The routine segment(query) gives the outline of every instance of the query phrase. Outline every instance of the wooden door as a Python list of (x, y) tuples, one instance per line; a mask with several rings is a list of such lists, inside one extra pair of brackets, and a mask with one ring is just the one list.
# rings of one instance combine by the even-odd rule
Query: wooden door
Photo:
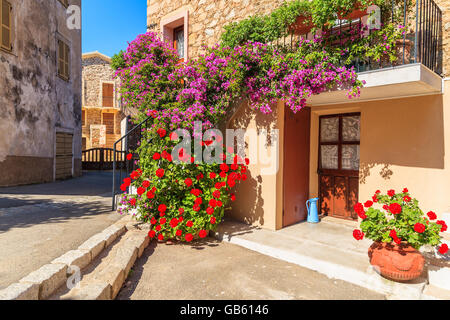
[(311, 108), (304, 108), (295, 114), (291, 111), (287, 109), (285, 113), (284, 142), (284, 175), (283, 179), (284, 183), (284, 190), (283, 225), (284, 227), (306, 220), (307, 216), (306, 202), (309, 196), (309, 179), (310, 157), (310, 130)]
[(320, 205), (321, 213), (329, 216), (352, 220), (356, 220), (357, 216), (353, 209), (358, 200), (359, 184), (359, 170), (360, 130), (360, 113), (331, 115), (320, 117), (319, 142), (319, 185)]
[(56, 173), (56, 179), (58, 180), (70, 178), (72, 177), (72, 171), (73, 153), (72, 149), (73, 141), (73, 135), (65, 133), (56, 133), (56, 163), (55, 167)]
[(102, 103), (103, 107), (114, 107), (114, 84), (110, 83), (103, 83), (102, 86)]

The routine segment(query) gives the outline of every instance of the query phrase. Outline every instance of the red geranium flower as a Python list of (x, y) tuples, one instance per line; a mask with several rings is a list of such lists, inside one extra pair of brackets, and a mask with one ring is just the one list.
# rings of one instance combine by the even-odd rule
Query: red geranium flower
[(396, 194), (394, 190), (389, 190), (388, 193), (389, 196), (392, 197), (396, 195), (394, 194)]
[(222, 188), (222, 184), (223, 183), (219, 182), (215, 184), (215, 187), (218, 191), (219, 190)]
[(235, 194), (231, 194), (231, 199), (233, 202), (236, 201), (236, 197)]
[(150, 182), (146, 180), (144, 181), (143, 181), (142, 185), (144, 188), (148, 188), (150, 186)]
[(360, 230), (354, 230), (353, 232), (353, 236), (356, 240), (360, 241), (358, 240), (363, 240), (364, 236), (364, 232), (363, 234)]
[(368, 201), (363, 205), (367, 208), (369, 208), (373, 206), (373, 202), (372, 201)]
[(406, 188), (404, 188), (403, 191), (403, 193), (407, 193), (410, 191)]
[(193, 222), (192, 221), (188, 221), (186, 224), (187, 227), (192, 227), (193, 226)]
[(155, 217), (152, 217), (151, 221), (150, 221), (152, 225), (155, 225), (157, 223), (157, 219), (156, 221)]
[(159, 153), (155, 153), (153, 156), (153, 160), (155, 160), (156, 161), (161, 159), (161, 155)]
[(217, 201), (215, 199), (211, 199), (209, 202), (209, 205), (214, 208), (215, 207), (217, 206)]
[(155, 227), (155, 230), (159, 232), (162, 228), (161, 227), (160, 225), (159, 225)]
[(412, 199), (410, 198), (412, 197), (406, 196), (402, 199), (406, 202), (411, 202)]
[(218, 207), (222, 207), (223, 205), (224, 204), (220, 201), (217, 201), (217, 205)]
[(389, 210), (392, 214), (397, 215), (395, 214), (400, 214), (402, 211), (402, 206), (397, 203), (393, 203), (389, 206)]
[(414, 227), (414, 230), (419, 233), (424, 233), (426, 228), (425, 225), (424, 225), (420, 223), (416, 223)]
[(133, 157), (133, 156), (131, 153), (126, 156), (126, 157), (128, 161), (131, 161)]
[(213, 196), (218, 199), (219, 197), (220, 199), (221, 194), (219, 190), (217, 190), (213, 192)]
[(164, 239), (164, 236), (161, 234), (158, 235), (158, 240), (161, 241), (165, 240)]
[(216, 222), (216, 218), (214, 217), (213, 217), (210, 219), (210, 223), (213, 224), (217, 223)]
[(201, 190), (197, 189), (192, 189), (191, 192), (191, 194), (195, 195), (197, 197), (202, 193)]
[(176, 232), (176, 236), (181, 237), (182, 235), (182, 230), (177, 230)]
[(440, 248), (439, 249), (439, 253), (443, 255), (447, 253), (449, 250), (448, 245), (446, 244), (442, 244)]
[(167, 210), (167, 206), (165, 204), (161, 204), (160, 206), (159, 204), (158, 210), (160, 213), (165, 212)]
[(131, 181), (132, 182), (130, 178), (125, 178), (124, 181), (124, 185), (128, 186), (127, 187), (131, 185)]
[(219, 175), (221, 178), (226, 178), (227, 174), (226, 172), (222, 171), (221, 171)]
[(155, 237), (156, 233), (154, 230), (151, 230), (148, 234), (149, 238), (152, 239)]
[(195, 204), (193, 207), (193, 210), (196, 212), (200, 211), (200, 209), (201, 209), (199, 205)]
[(185, 181), (185, 183), (187, 187), (191, 187), (193, 183), (192, 179), (191, 178), (187, 178)]
[(137, 194), (140, 196), (145, 193), (146, 189), (142, 187), (139, 187), (137, 190)]
[(181, 215), (184, 214), (184, 208), (180, 208), (179, 211), (180, 216)]
[(154, 192), (150, 191), (148, 192), (147, 193), (147, 198), (150, 199), (154, 199), (155, 197), (155, 196)]
[(378, 202), (378, 198), (377, 195), (374, 195), (372, 198), (373, 202), (376, 203)]
[(376, 194), (380, 194), (381, 192), (382, 191), (378, 190), (374, 193)]
[(174, 219), (171, 219), (170, 224), (171, 227), (173, 228), (177, 227), (178, 223), (179, 223), (177, 219), (176, 218), (172, 218)]
[(129, 202), (131, 206), (135, 206), (136, 204), (136, 200), (137, 199), (133, 198), (132, 199), (131, 198)]
[(228, 184), (230, 188), (233, 188), (236, 184), (237, 183), (233, 180), (228, 180)]
[(210, 176), (210, 179), (215, 179), (217, 175), (215, 172), (211, 172), (209, 176)]
[(186, 233), (185, 239), (187, 242), (191, 242), (193, 239), (193, 235), (189, 233), (187, 235)]
[(246, 165), (248, 166), (250, 162), (250, 161), (247, 157), (245, 160)]
[(445, 221), (440, 220), (436, 222), (438, 224), (442, 226), (441, 231), (441, 232), (445, 232), (449, 229), (448, 228)]
[(199, 233), (199, 237), (202, 238), (206, 238), (208, 234), (206, 230), (201, 230)]
[(224, 163), (220, 165), (220, 167), (221, 171), (226, 172), (230, 171), (229, 170), (229, 166), (226, 164)]
[(200, 180), (204, 178), (204, 176), (201, 172), (199, 175), (197, 175), (196, 179), (199, 180)]
[(246, 181), (247, 179), (247, 175), (246, 174), (242, 174), (241, 177), (242, 181)]
[(432, 220), (433, 220), (437, 219), (437, 215), (432, 211), (428, 212), (427, 214), (431, 221)]
[(170, 137), (170, 140), (173, 141), (177, 140), (178, 139), (178, 135), (174, 132), (172, 132), (169, 137)]
[(161, 218), (159, 222), (160, 222), (161, 225), (163, 225), (168, 221), (164, 218)]
[(214, 213), (214, 208), (212, 207), (208, 207), (206, 210), (207, 214), (209, 215), (213, 215)]
[(164, 173), (165, 173), (164, 169), (160, 169), (162, 168), (158, 169), (156, 172), (156, 174), (159, 178), (163, 178), (164, 177)]
[(164, 138), (166, 136), (167, 132), (165, 129), (161, 128), (157, 130), (158, 135), (162, 138)]
[(126, 191), (128, 187), (124, 184), (123, 183), (120, 187), (120, 188), (124, 193)]

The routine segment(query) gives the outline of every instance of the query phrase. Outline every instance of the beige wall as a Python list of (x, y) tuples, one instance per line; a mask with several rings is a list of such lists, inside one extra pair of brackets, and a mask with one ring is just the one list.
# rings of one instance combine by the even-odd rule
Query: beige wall
[(450, 151), (450, 81), (445, 81), (445, 95), (437, 95), (388, 100), (384, 100), (362, 103), (351, 103), (344, 105), (317, 107), (312, 108), (311, 145), (310, 196), (314, 197), (318, 195), (317, 159), (318, 155), (318, 115), (352, 112), (361, 112), (360, 189), (359, 201), (370, 200), (375, 191), (379, 189), (384, 192), (391, 188), (400, 191), (407, 186), (412, 195), (419, 200), (421, 207), (425, 212), (432, 210), (441, 215), (450, 211), (450, 159), (448, 155)]
[[(264, 115), (258, 111), (251, 110), (246, 102), (243, 102), (228, 124), (227, 128), (233, 129), (256, 130), (259, 137), (263, 137), (260, 130), (269, 130), (278, 129), (280, 138), (278, 142), (279, 150), (277, 153), (275, 138), (271, 141), (264, 139), (262, 145), (258, 145), (258, 152), (251, 152), (248, 146), (251, 138), (246, 138), (247, 149), (246, 153), (249, 157), (251, 162), (249, 167), (248, 180), (238, 185), (235, 191), (238, 199), (233, 203), (232, 210), (229, 216), (240, 221), (270, 229), (275, 230), (282, 228), (282, 209), (283, 191), (282, 178), (283, 168), (279, 166), (279, 170), (269, 174), (264, 169), (270, 168), (270, 164), (264, 165), (257, 165), (263, 162), (268, 163), (267, 158), (272, 157), (282, 165), (281, 156), (283, 153), (283, 137), (284, 103), (280, 103), (274, 109), (273, 113), (269, 115)], [(267, 153), (268, 157), (264, 157)]]

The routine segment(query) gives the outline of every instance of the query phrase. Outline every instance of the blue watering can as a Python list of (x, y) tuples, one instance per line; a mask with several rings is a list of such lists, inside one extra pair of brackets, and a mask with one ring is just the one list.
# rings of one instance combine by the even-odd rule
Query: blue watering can
[(319, 198), (315, 198), (308, 200), (306, 203), (306, 205), (308, 212), (307, 222), (312, 223), (319, 223), (318, 211), (318, 207), (317, 205)]

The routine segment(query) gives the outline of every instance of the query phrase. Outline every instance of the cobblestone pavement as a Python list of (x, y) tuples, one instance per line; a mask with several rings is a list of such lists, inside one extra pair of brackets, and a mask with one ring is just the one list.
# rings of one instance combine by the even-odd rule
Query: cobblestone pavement
[(0, 188), (0, 289), (4, 288), (70, 250), (76, 248), (93, 235), (101, 231), (118, 220), (120, 216), (116, 213), (111, 211), (111, 194), (112, 172), (85, 172), (82, 177), (60, 182), (46, 184), (5, 188)]

